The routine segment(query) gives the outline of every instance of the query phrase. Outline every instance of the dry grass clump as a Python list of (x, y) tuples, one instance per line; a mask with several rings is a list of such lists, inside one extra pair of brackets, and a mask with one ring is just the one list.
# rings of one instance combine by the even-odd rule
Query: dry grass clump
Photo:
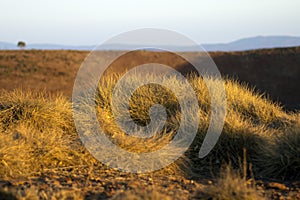
[[(238, 82), (227, 79), (225, 82), (225, 87), (227, 98), (227, 114), (224, 126), (223, 131), (216, 145), (209, 155), (203, 159), (197, 159), (199, 150), (206, 133), (209, 122), (210, 114), (210, 97), (205, 83), (203, 78), (193, 75), (189, 75), (188, 79), (196, 94), (200, 108), (199, 112), (200, 118), (198, 133), (191, 147), (185, 155), (193, 164), (192, 168), (199, 172), (218, 172), (221, 165), (225, 163), (232, 163), (233, 167), (239, 167), (240, 159), (244, 158), (244, 149), (246, 149), (246, 159), (253, 164), (255, 170), (262, 170), (259, 166), (262, 161), (266, 161), (263, 155), (268, 154), (271, 148), (273, 151), (280, 146), (274, 147), (273, 142), (276, 137), (281, 138), (281, 133), (285, 131), (295, 123), (295, 116), (287, 113), (277, 104), (273, 103), (264, 96), (256, 93), (245, 85), (238, 84)], [(140, 88), (134, 92), (130, 99), (130, 105), (129, 109), (131, 116), (135, 122), (141, 125), (147, 125), (149, 122), (149, 110), (151, 106), (158, 103), (164, 106), (168, 115), (168, 118), (162, 132), (147, 140), (127, 136), (116, 124), (114, 116), (111, 110), (111, 95), (115, 84), (121, 75), (115, 74), (101, 80), (96, 98), (98, 117), (104, 131), (114, 142), (129, 151), (142, 152), (155, 151), (163, 146), (172, 139), (178, 128), (180, 123), (181, 110), (176, 96), (165, 88), (152, 84), (147, 85)], [(147, 75), (138, 75), (126, 84), (131, 84), (135, 81), (148, 77)], [(166, 77), (170, 83), (176, 84), (173, 77)], [(213, 78), (207, 78), (209, 82), (220, 81)], [(292, 153), (287, 144), (284, 148), (285, 150)], [(276, 152), (277, 156), (281, 157), (280, 153), (285, 151), (279, 150)], [(292, 166), (296, 169), (298, 164), (293, 162)], [(118, 107), (120, 110), (129, 108)], [(197, 112), (194, 109), (189, 112)], [(182, 94), (189, 98), (187, 94)], [(292, 133), (293, 137), (296, 133)]]
[(273, 141), (267, 146), (265, 150), (261, 156), (261, 159), (259, 165), (262, 169), (259, 173), (263, 176), (285, 180), (300, 180), (300, 121), (298, 116), (298, 121), (292, 126), (287, 128), (280, 134), (275, 136)]
[(49, 129), (45, 128), (45, 130), (41, 131), (26, 125), (20, 124), (15, 127), (5, 131), (0, 134), (0, 144), (1, 164), (0, 177), (27, 177), (41, 171), (61, 167), (87, 164), (87, 162), (80, 146), (76, 148), (75, 141), (67, 134), (61, 130), (57, 129)]
[(209, 185), (204, 188), (198, 189), (195, 193), (193, 197), (194, 199), (221, 200), (252, 200), (265, 199), (256, 189), (253, 183), (248, 182), (244, 174), (239, 171), (235, 171), (231, 169), (231, 166), (227, 166), (225, 170), (221, 174), (219, 178), (217, 179), (215, 184)]
[(227, 113), (222, 133), (216, 145), (209, 155), (203, 159), (197, 159), (197, 154), (204, 138), (208, 124), (209, 111), (206, 110), (208, 106), (209, 102), (207, 90), (206, 90), (202, 79), (198, 77), (194, 77), (191, 79), (193, 86), (197, 91), (198, 100), (205, 106), (200, 106), (202, 114), (204, 112), (206, 117), (199, 124), (204, 123), (204, 125), (200, 126), (197, 137), (194, 141), (193, 145), (188, 153), (188, 157), (192, 158), (195, 161), (194, 164), (196, 171), (213, 173), (217, 173), (221, 165), (225, 163), (231, 163), (233, 167), (239, 167), (239, 161), (244, 158), (243, 152), (246, 148), (246, 159), (254, 165), (254, 170), (258, 171), (260, 163), (265, 161), (262, 155), (264, 154), (268, 154), (269, 148), (273, 149), (272, 143), (275, 137), (280, 137), (280, 133), (284, 131), (287, 127), (291, 127), (295, 122), (295, 117), (291, 114), (287, 114), (278, 104), (273, 103), (264, 96), (256, 93), (245, 85), (242, 85), (235, 81), (228, 79), (225, 81), (225, 85), (227, 102)]
[[(270, 176), (285, 179), (299, 179), (299, 116), (287, 113), (279, 106), (271, 102), (263, 96), (257, 94), (247, 87), (230, 80), (225, 80), (225, 87), (227, 95), (227, 114), (222, 134), (213, 150), (203, 159), (198, 159), (198, 153), (207, 130), (211, 113), (210, 102), (210, 97), (203, 78), (192, 75), (187, 78), (195, 92), (200, 110), (187, 110), (191, 113), (199, 113), (200, 118), (197, 135), (188, 151), (178, 160), (167, 169), (173, 168), (174, 173), (180, 173), (178, 166), (184, 166), (184, 170), (188, 169), (187, 164), (196, 172), (219, 172), (220, 166), (224, 163), (232, 163), (232, 167), (239, 167), (240, 160), (246, 158), (253, 166), (254, 172), (263, 176)], [(42, 93), (24, 92), (19, 90), (12, 92), (2, 92), (0, 99), (0, 146), (1, 164), (0, 177), (7, 177), (27, 176), (34, 172), (64, 166), (83, 165), (94, 161), (81, 144), (75, 129), (72, 116), (71, 102), (61, 96), (48, 96)], [(166, 122), (161, 130), (149, 138), (140, 138), (129, 136), (116, 125), (116, 120), (123, 121), (122, 115), (114, 116), (111, 108), (113, 88), (122, 74), (114, 74), (110, 76), (106, 76), (100, 80), (99, 86), (95, 100), (98, 119), (102, 129), (112, 142), (128, 151), (141, 153), (155, 151), (161, 148), (174, 138), (176, 134), (181, 121), (181, 107), (175, 94), (167, 88), (152, 84), (145, 85), (134, 91), (128, 98), (130, 115), (134, 122), (142, 126), (150, 124), (149, 109), (156, 104), (160, 104), (165, 107), (167, 116)], [(186, 87), (177, 81), (175, 76), (165, 76), (164, 81), (173, 84), (174, 88), (179, 88)], [(129, 80), (126, 84), (131, 84), (148, 76), (142, 75)], [(185, 88), (178, 93), (185, 99), (189, 99), (191, 94), (185, 93)], [(164, 154), (158, 162), (172, 155), (172, 150), (168, 154)], [(125, 104), (119, 104), (118, 110), (128, 109)], [(207, 78), (210, 82), (219, 81), (213, 78)], [(195, 119), (191, 118), (189, 123), (194, 123)], [(83, 122), (87, 119), (82, 115)], [(244, 148), (247, 153), (244, 157)], [(126, 99), (120, 99), (121, 103)]]
[(238, 81), (231, 80), (227, 80), (226, 83), (227, 95), (228, 107), (236, 112), (241, 114), (245, 118), (252, 120), (253, 123), (258, 124), (267, 125), (273, 127), (279, 127), (283, 121), (284, 117), (288, 117), (281, 107), (276, 103), (272, 102), (263, 95), (257, 93), (246, 85), (242, 84), (242, 85), (238, 83)]
[(11, 93), (3, 92), (0, 99), (0, 123), (1, 127), (0, 138), (0, 153), (1, 157), (0, 168), (0, 177), (4, 178), (19, 177), (27, 177), (33, 174), (44, 170), (67, 166), (82, 165), (87, 165), (90, 157), (81, 145), (78, 140), (72, 124), (72, 119), (70, 103), (65, 99), (59, 96), (51, 99), (47, 99), (44, 94), (34, 94), (30, 92), (26, 93), (19, 91), (15, 91)]
[(59, 95), (52, 97), (43, 92), (25, 91), (19, 90), (12, 91), (14, 92), (1, 91), (0, 102), (0, 123), (3, 129), (10, 127), (20, 123), (36, 128), (34, 129), (44, 130), (46, 126), (48, 128), (62, 129), (68, 132), (74, 132), (74, 129), (72, 116), (71, 103), (64, 96)]
[[(210, 153), (205, 158), (201, 159), (197, 158), (199, 149), (205, 135), (205, 132), (199, 132), (197, 137), (192, 146), (192, 150), (188, 152), (188, 156), (194, 161), (194, 170), (198, 171), (201, 175), (202, 173), (214, 175), (214, 174), (219, 172), (220, 167), (225, 163), (232, 163), (232, 167), (239, 168), (240, 160), (242, 159), (246, 159), (256, 167), (257, 160), (261, 155), (265, 145), (267, 145), (270, 137), (267, 135), (273, 133), (269, 130), (267, 130), (260, 126), (253, 126), (250, 121), (243, 120), (238, 116), (230, 112), (227, 116), (223, 130), (221, 135), (216, 145)], [(243, 153), (246, 148), (246, 154)]]
[[(120, 77), (120, 75), (115, 75), (115, 77), (111, 76), (102, 79), (95, 98), (98, 121), (100, 122), (101, 128), (113, 143), (129, 152), (142, 153), (152, 152), (160, 149), (170, 142), (176, 134), (179, 126), (180, 118), (180, 110), (177, 100), (172, 92), (155, 84), (150, 84), (133, 91), (132, 95), (128, 94), (130, 116), (137, 125), (144, 126), (150, 123), (149, 111), (151, 107), (156, 104), (163, 105), (166, 109), (167, 120), (161, 131), (157, 131), (155, 135), (148, 138), (140, 138), (127, 135), (127, 133), (121, 130), (116, 121), (127, 122), (123, 115), (114, 116), (112, 112), (111, 99), (112, 94), (115, 84)], [(172, 157), (176, 157), (178, 151), (183, 151), (181, 146), (177, 146), (167, 151), (163, 151), (160, 155), (159, 159), (152, 162), (150, 154), (145, 155), (149, 157), (148, 161), (153, 163), (154, 168)], [(126, 163), (127, 166), (137, 165), (142, 172), (143, 170), (145, 161), (140, 159), (142, 162), (138, 164), (129, 159), (124, 160), (125, 156), (119, 154), (116, 156), (111, 156), (109, 150), (106, 149), (105, 152), (101, 151), (111, 157), (111, 161)], [(162, 80), (173, 84), (174, 89), (186, 86), (180, 83), (175, 76), (166, 76), (164, 80)], [(117, 95), (115, 100), (121, 102), (117, 108), (118, 112), (128, 109), (125, 103), (126, 100)], [(83, 110), (93, 109), (93, 105), (88, 105), (84, 99), (79, 105), (79, 107), (83, 106)], [(184, 88), (180, 93), (184, 99), (190, 99), (190, 94), (184, 93)], [(132, 79), (124, 84), (132, 85), (140, 79)], [(81, 114), (80, 119), (84, 124), (88, 116), (86, 117)], [(188, 113), (192, 113), (195, 111), (191, 108), (187, 107)], [(135, 155), (138, 161), (140, 154), (135, 154)], [(96, 152), (101, 152), (98, 148)], [(180, 140), (177, 144), (181, 142)]]
[[(126, 136), (126, 133), (121, 130), (119, 126), (115, 122), (117, 120), (122, 122), (122, 115), (116, 118), (113, 114), (111, 110), (110, 103), (108, 100), (102, 101), (105, 97), (107, 89), (104, 94), (100, 93), (97, 99), (97, 105), (98, 119), (102, 127), (105, 132), (114, 142), (123, 148), (131, 151), (140, 152), (154, 151), (160, 148), (168, 143), (176, 133), (175, 132), (179, 125), (178, 113), (180, 108), (179, 107), (178, 102), (174, 96), (170, 91), (166, 91), (156, 85), (149, 85), (140, 88), (134, 92), (131, 98), (129, 103), (130, 107), (130, 114), (133, 121), (137, 124), (141, 126), (147, 126), (150, 122), (149, 111), (152, 105), (157, 104), (163, 105), (166, 109), (167, 115), (167, 121), (165, 126), (163, 130), (156, 134), (155, 136), (148, 139), (143, 139), (135, 137)], [(124, 140), (125, 137), (128, 137), (129, 139)], [(120, 110), (127, 108), (119, 108)]]

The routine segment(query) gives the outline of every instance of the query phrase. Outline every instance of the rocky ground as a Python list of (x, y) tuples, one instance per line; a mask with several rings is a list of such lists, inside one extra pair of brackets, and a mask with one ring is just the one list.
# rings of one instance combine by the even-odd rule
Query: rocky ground
[[(49, 197), (60, 199), (60, 198), (71, 199), (111, 199), (131, 199), (127, 195), (128, 192), (132, 192), (141, 198), (143, 194), (149, 195), (154, 194), (159, 197), (174, 199), (201, 199), (201, 196), (196, 196), (196, 191), (205, 190), (206, 186), (214, 184), (216, 180), (213, 178), (186, 178), (182, 176), (174, 175), (152, 174), (130, 174), (106, 168), (96, 169), (92, 171), (84, 166), (80, 167), (51, 170), (38, 174), (33, 174), (32, 177), (10, 181), (2, 180), (0, 182), (1, 192), (3, 190), (2, 199), (15, 199), (15, 195), (19, 198), (36, 199), (52, 199)], [(247, 184), (254, 184), (258, 192), (269, 199), (300, 199), (300, 181), (290, 181), (280, 182), (273, 180), (258, 180), (248, 179)], [(152, 196), (152, 199), (157, 199)]]

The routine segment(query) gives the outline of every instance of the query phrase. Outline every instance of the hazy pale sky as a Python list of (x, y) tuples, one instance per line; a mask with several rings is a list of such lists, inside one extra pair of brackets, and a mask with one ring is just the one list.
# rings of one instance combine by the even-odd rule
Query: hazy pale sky
[(20, 40), (24, 40), (28, 43), (50, 43), (72, 45), (92, 45), (100, 43), (114, 35), (127, 31), (140, 28), (163, 28), (173, 30), (188, 36), (192, 39), (199, 43), (210, 43), (227, 42), (246, 37), (250, 37), (260, 35), (283, 35), (300, 36), (300, 0), (211, 0), (207, 1), (195, 0), (153, 0), (149, 1), (135, 0), (87, 0), (83, 1), (77, 0), (0, 0), (0, 41), (15, 43)]

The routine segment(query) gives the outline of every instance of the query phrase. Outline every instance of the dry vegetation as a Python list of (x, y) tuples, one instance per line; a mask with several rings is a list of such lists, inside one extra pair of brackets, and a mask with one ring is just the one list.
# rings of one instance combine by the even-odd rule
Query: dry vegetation
[(230, 165), (228, 165), (225, 170), (221, 173), (220, 177), (217, 179), (216, 183), (205, 187), (204, 189), (198, 189), (195, 193), (193, 197), (194, 198), (204, 199), (221, 200), (227, 199), (234, 200), (238, 200), (242, 199), (246, 200), (261, 199), (265, 199), (262, 194), (257, 191), (252, 181), (247, 181), (247, 177), (243, 174), (242, 176), (240, 171), (235, 171), (231, 169)]
[[(295, 112), (287, 112), (264, 96), (257, 93), (252, 89), (233, 80), (225, 79), (225, 86), (227, 98), (227, 114), (223, 131), (218, 143), (210, 154), (203, 159), (198, 159), (198, 153), (207, 129), (210, 115), (210, 101), (206, 86), (202, 78), (195, 75), (189, 75), (188, 79), (196, 93), (200, 108), (199, 112), (200, 118), (199, 127), (196, 138), (187, 152), (173, 164), (161, 170), (146, 174), (128, 174), (106, 167), (92, 157), (84, 147), (79, 139), (74, 126), (72, 110), (72, 103), (69, 98), (61, 95), (29, 90), (1, 91), (0, 106), (0, 199), (83, 199), (105, 199), (109, 198), (118, 199), (264, 199), (278, 198), (299, 199), (300, 159), (300, 114)], [(111, 105), (110, 97), (115, 84), (121, 75), (115, 73), (113, 76), (104, 78), (99, 82), (107, 87), (99, 87), (96, 98), (98, 119), (105, 133), (115, 143), (127, 150), (136, 152), (153, 151), (162, 146), (174, 136), (180, 122), (180, 111), (176, 97), (169, 91), (155, 85), (148, 85), (136, 90), (131, 99), (130, 106), (131, 117), (138, 123), (144, 125), (149, 123), (149, 109), (153, 104), (160, 103), (166, 107), (168, 116), (167, 122), (162, 131), (152, 138), (144, 140), (126, 136), (117, 126), (111, 110)], [(172, 83), (174, 77), (168, 77)], [(212, 82), (217, 80), (210, 78)]]

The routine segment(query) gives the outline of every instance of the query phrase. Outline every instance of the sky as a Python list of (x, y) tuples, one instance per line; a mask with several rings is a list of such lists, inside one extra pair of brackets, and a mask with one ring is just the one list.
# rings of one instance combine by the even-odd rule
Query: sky
[(173, 30), (187, 36), (200, 44), (207, 43), (224, 43), (233, 41), (241, 38), (257, 36), (279, 35), (300, 36), (300, 0), (196, 0), (153, 0), (149, 1), (135, 0), (63, 0), (53, 0), (49, 1), (43, 0), (0, 0), (0, 41), (5, 42), (16, 43), (21, 40), (28, 44), (39, 43), (46, 43), (72, 45), (93, 45), (101, 43), (115, 35), (128, 31), (140, 28), (157, 28)]

